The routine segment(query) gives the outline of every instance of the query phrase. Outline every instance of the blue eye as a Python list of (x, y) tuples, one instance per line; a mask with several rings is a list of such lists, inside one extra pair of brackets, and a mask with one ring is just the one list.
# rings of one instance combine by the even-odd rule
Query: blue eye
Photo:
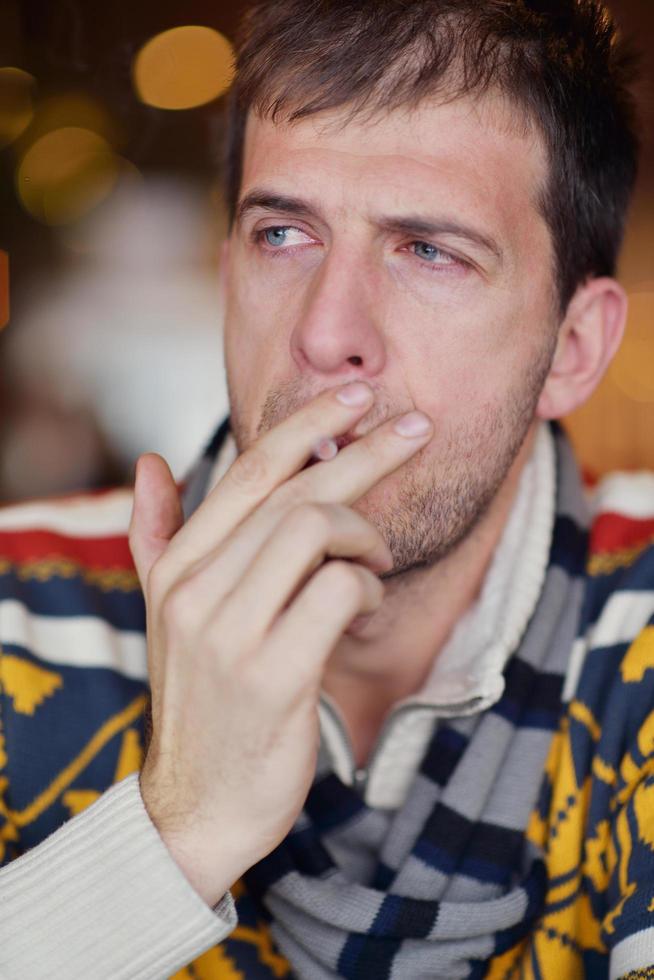
[[(440, 264), (450, 264), (454, 261), (452, 257), (435, 246), (425, 242), (417, 241), (412, 244), (415, 246), (415, 253), (420, 257), (430, 261), (440, 255), (445, 261)], [(422, 254), (417, 250), (422, 249)]]
[(281, 226), (279, 227), (273, 227), (265, 229), (263, 233), (268, 244), (273, 246), (283, 244), (287, 229)]

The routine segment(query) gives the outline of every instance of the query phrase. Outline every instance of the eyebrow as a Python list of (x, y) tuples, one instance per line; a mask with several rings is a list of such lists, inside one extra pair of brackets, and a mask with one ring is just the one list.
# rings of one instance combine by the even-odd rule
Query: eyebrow
[[(491, 254), (501, 263), (503, 259), (503, 253), (497, 241), (491, 236), (463, 223), (446, 218), (428, 218), (418, 215), (404, 216), (376, 216), (373, 222), (383, 231), (424, 236), (428, 238), (442, 234), (449, 234), (469, 241)], [(240, 224), (247, 213), (255, 209), (277, 212), (304, 218), (324, 220), (318, 209), (303, 199), (255, 189), (245, 195), (239, 203), (236, 210), (236, 223)]]

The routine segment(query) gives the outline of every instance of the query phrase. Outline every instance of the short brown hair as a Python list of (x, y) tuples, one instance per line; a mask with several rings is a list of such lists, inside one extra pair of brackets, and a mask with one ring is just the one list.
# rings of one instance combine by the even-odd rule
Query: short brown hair
[(263, 0), (256, 0), (245, 13), (236, 42), (236, 76), (228, 98), (224, 166), (226, 198), (231, 229), (240, 190), (245, 125), (249, 110), (275, 121), (290, 122), (326, 110), (348, 105), (347, 119), (416, 104), (429, 95), (447, 100), (497, 89), (510, 99), (527, 125), (535, 124), (544, 139), (549, 164), (548, 182), (539, 192), (538, 207), (551, 232), (555, 257), (553, 275), (561, 317), (577, 287), (591, 276), (614, 275), (636, 175), (639, 145), (634, 97), (630, 91), (639, 60), (631, 44), (622, 39), (601, 0)]

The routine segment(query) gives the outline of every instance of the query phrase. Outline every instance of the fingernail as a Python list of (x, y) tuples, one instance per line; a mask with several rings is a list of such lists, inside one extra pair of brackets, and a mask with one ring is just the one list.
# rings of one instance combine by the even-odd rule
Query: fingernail
[(431, 422), (424, 414), (414, 411), (403, 416), (395, 423), (394, 428), (397, 433), (406, 437), (413, 437), (426, 434), (431, 429)]
[(369, 386), (361, 382), (354, 382), (347, 385), (338, 392), (336, 396), (339, 401), (344, 404), (350, 406), (362, 405), (369, 401), (372, 393)]

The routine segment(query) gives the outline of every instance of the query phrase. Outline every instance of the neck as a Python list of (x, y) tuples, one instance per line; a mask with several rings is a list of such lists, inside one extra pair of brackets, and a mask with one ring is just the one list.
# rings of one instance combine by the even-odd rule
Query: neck
[(364, 766), (385, 718), (394, 703), (415, 693), (421, 688), (454, 627), (478, 596), (490, 563), (509, 516), (522, 471), (531, 453), (536, 430), (534, 425), (499, 491), (484, 516), (469, 535), (444, 559), (430, 567), (411, 570), (386, 580), (386, 593), (383, 605), (356, 635), (345, 633), (331, 655), (323, 680), (323, 690), (336, 702), (350, 734), (357, 766)]

